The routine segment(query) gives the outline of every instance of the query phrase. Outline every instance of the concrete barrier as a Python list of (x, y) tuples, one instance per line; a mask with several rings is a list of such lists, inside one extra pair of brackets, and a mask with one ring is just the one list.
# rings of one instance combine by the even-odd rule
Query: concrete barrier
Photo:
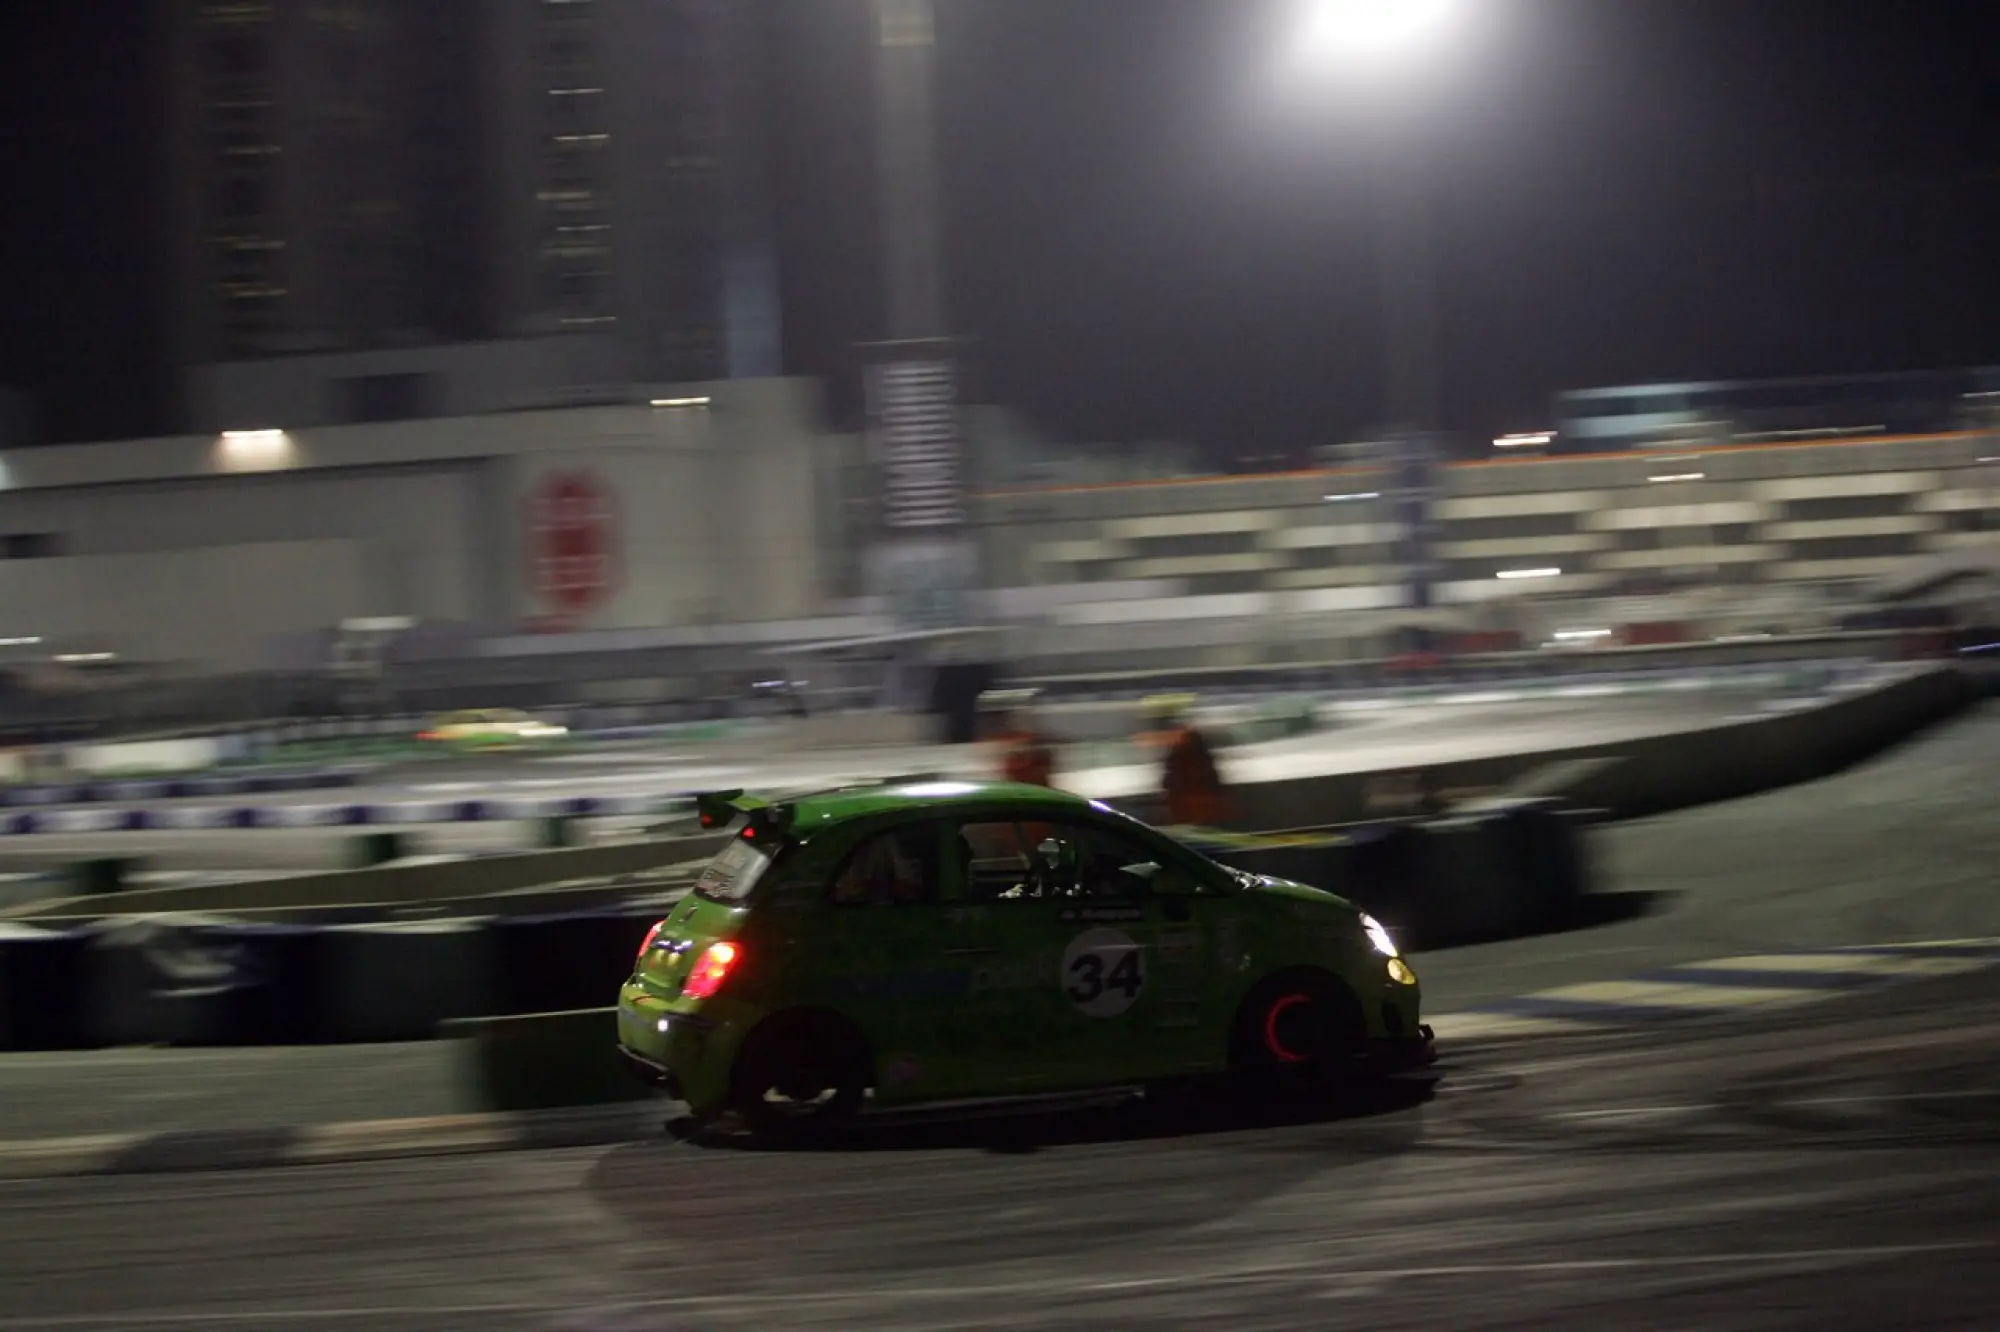
[(662, 904), (625, 906), (521, 918), (493, 917), (333, 926), (265, 924), (202, 916), (134, 917), (69, 931), (0, 926), (0, 1049), (149, 1045), (193, 1046), (336, 1043), (427, 1039), (451, 1022), (600, 1006), (615, 996), (649, 927), (667, 912)]
[[(1496, 793), (1550, 764), (1618, 758), (1571, 782), (1570, 798), (1619, 818), (1643, 816), (1738, 797), (1831, 774), (1958, 712), (1976, 697), (1971, 681), (1960, 670), (1948, 666), (1910, 669), (1841, 696), (1780, 712), (1715, 725), (1607, 743), (1519, 753), (1430, 766), (1426, 771), (1435, 787)], [(1355, 822), (1368, 817), (1371, 787), (1383, 774), (1371, 770), (1233, 783), (1243, 827), (1309, 827)], [(1153, 797), (1150, 792), (1094, 790), (1093, 794), (1143, 817)]]
[(451, 917), (439, 920), (334, 925), (322, 931), (318, 1002), (321, 1015), (321, 1039), (342, 1042), (410, 1041), (432, 1038), (442, 1023), (468, 1018), (488, 1010), (494, 979), (485, 921)]
[(617, 1028), (615, 1008), (604, 1008), (470, 1019), (445, 1023), (439, 1033), (454, 1042), (460, 1085), (479, 1110), (516, 1111), (649, 1099), (653, 1093), (629, 1073), (616, 1056)]
[(596, 911), (493, 918), (484, 924), (493, 981), (483, 1013), (502, 1015), (543, 1013), (588, 1007), (610, 1000), (632, 971), (634, 961), (650, 927), (666, 914), (656, 909), (608, 908)]
[(212, 767), (222, 759), (220, 743), (213, 738), (185, 738), (75, 746), (66, 755), (69, 766), (76, 771), (92, 775), (108, 775), (191, 770)]
[(41, 1050), (75, 1048), (86, 1043), (86, 990), (84, 961), (87, 938), (80, 930), (61, 931), (0, 923), (0, 1050)]
[(712, 856), (727, 839), (718, 833), (674, 838), (654, 838), (571, 849), (534, 851), (461, 860), (298, 875), (272, 879), (133, 890), (101, 897), (73, 897), (39, 902), (0, 913), (0, 919), (86, 919), (117, 915), (187, 912), (212, 913), (367, 906), (384, 909), (445, 900), (461, 900), (583, 881), (642, 875)]
[(324, 1038), (316, 996), (321, 992), (320, 930), (312, 927), (249, 925), (210, 917), (116, 919), (93, 929), (84, 964), (86, 1042), (95, 1045), (246, 1045), (310, 1043)]
[(1568, 915), (1593, 884), (1586, 838), (1591, 816), (1552, 799), (1493, 801), (1444, 817), (1401, 820), (1261, 836), (1193, 836), (1188, 839), (1215, 860), (1250, 872), (1285, 878), (1338, 893), (1382, 920), (1405, 947), (1423, 949), (1517, 936), (1552, 928)]

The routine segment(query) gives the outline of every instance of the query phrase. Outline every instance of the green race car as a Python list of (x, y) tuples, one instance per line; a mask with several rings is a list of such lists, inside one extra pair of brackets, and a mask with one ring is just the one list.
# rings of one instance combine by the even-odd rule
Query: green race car
[(1103, 804), (1035, 786), (919, 781), (852, 787), (770, 803), (734, 791), (697, 800), (703, 825), (733, 833), (687, 897), (648, 933), (618, 1004), (619, 1048), (629, 1066), (705, 1119), (733, 1109), (755, 1132), (783, 1133), (835, 1124), (863, 1107), (1137, 1085), (1225, 1072), (1283, 1083), (1317, 1083), (1351, 1071), (1429, 1063), (1432, 1034), (1419, 1020), (1419, 981), (1382, 926), (1333, 893), (1227, 868)]

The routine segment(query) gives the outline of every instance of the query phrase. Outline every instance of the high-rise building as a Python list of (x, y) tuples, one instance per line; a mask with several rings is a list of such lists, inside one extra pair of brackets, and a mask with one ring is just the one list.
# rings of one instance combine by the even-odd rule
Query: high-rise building
[(576, 332), (610, 340), (635, 382), (675, 382), (779, 373), (778, 301), (766, 136), (772, 18), (767, 0), (160, 0), (171, 9), (168, 136), (175, 206), (173, 356), (178, 368), (304, 354), (388, 349)]
[(500, 282), (511, 331), (527, 333), (614, 327), (638, 378), (686, 381), (778, 373), (777, 300), (767, 134), (772, 6), (752, 0), (495, 0), (493, 104), (498, 108), (503, 193)]

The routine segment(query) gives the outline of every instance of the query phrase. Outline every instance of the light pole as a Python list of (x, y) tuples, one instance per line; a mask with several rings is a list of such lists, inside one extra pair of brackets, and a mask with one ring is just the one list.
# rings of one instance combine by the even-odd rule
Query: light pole
[(1424, 75), (1434, 71), (1442, 47), (1464, 25), (1466, 0), (1302, 0), (1296, 27), (1285, 56), (1290, 78), (1355, 100), (1365, 110), (1380, 161), (1375, 180), (1378, 258), (1383, 328), (1384, 383), (1383, 406), (1390, 444), (1386, 490), (1396, 497), (1408, 599), (1415, 610), (1430, 608), (1429, 541), (1430, 446), (1426, 436), (1438, 426), (1438, 330), (1435, 265), (1424, 110), (1431, 97)]
[(937, 197), (937, 162), (935, 112), (935, 23), (932, 0), (873, 0), (876, 52), (877, 137), (885, 288), (886, 337), (893, 342), (943, 337), (947, 335)]

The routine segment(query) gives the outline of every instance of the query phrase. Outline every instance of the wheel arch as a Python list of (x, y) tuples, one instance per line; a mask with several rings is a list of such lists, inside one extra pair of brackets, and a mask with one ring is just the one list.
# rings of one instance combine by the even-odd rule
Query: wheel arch
[(1327, 967), (1310, 963), (1296, 963), (1279, 967), (1254, 980), (1240, 997), (1231, 1015), (1227, 1031), (1227, 1061), (1230, 1068), (1241, 1068), (1252, 1061), (1253, 1053), (1245, 1044), (1261, 1039), (1261, 1030), (1251, 1030), (1259, 1024), (1252, 1020), (1273, 999), (1289, 989), (1326, 995), (1343, 1010), (1354, 1024), (1357, 1037), (1366, 1038), (1366, 1018), (1360, 997), (1349, 983), (1337, 972)]
[(730, 1063), (729, 1081), (733, 1087), (741, 1069), (753, 1058), (775, 1043), (807, 1033), (820, 1038), (833, 1037), (850, 1043), (866, 1071), (866, 1086), (877, 1087), (880, 1076), (878, 1064), (879, 1053), (859, 1023), (838, 1009), (821, 1005), (801, 1005), (777, 1010), (762, 1017), (744, 1036), (737, 1046)]

